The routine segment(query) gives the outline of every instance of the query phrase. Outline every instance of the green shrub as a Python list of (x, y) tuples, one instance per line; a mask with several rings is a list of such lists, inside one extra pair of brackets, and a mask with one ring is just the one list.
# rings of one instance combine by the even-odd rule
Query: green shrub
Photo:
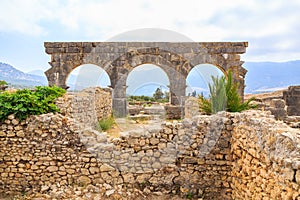
[(212, 77), (213, 83), (209, 85), (210, 94), (209, 99), (205, 99), (203, 96), (199, 96), (199, 107), (201, 111), (207, 114), (209, 114), (216, 113), (220, 111), (225, 110), (229, 112), (241, 112), (241, 111), (250, 109), (256, 107), (256, 105), (250, 104), (255, 98), (254, 97), (250, 99), (245, 102), (243, 102), (238, 92), (238, 84), (234, 84), (232, 81), (232, 75), (231, 71), (229, 71), (227, 81), (224, 76), (220, 77), (221, 78), (216, 77)]
[(148, 102), (153, 102), (156, 100), (152, 97), (146, 96), (143, 95), (139, 96), (136, 96), (132, 95), (128, 97), (128, 101), (131, 102), (137, 101)]
[(55, 86), (51, 87), (47, 86), (39, 86), (32, 90), (26, 89), (18, 90), (12, 93), (4, 92), (0, 94), (0, 121), (4, 121), (9, 115), (13, 114), (20, 120), (24, 120), (30, 115), (36, 115), (43, 114), (51, 112), (58, 112), (59, 110), (55, 103), (56, 98), (62, 96), (66, 91), (59, 87)]
[(99, 123), (100, 126), (103, 131), (107, 131), (107, 130), (111, 129), (115, 122), (113, 117), (108, 117), (108, 118), (100, 120)]
[(203, 95), (199, 95), (198, 97), (199, 101), (198, 100), (200, 111), (206, 114), (211, 114), (212, 112), (212, 105), (210, 100), (205, 98)]
[(8, 86), (8, 83), (6, 81), (2, 80), (0, 80), (0, 92), (1, 94), (4, 90), (5, 92), (5, 90)]
[(8, 85), (8, 83), (6, 81), (2, 80), (0, 80), (0, 86)]
[(139, 96), (131, 95), (127, 98), (129, 102), (155, 102), (164, 103), (169, 102), (169, 92), (162, 93), (162, 92), (158, 87), (156, 91), (153, 95), (153, 97), (151, 97), (143, 95)]

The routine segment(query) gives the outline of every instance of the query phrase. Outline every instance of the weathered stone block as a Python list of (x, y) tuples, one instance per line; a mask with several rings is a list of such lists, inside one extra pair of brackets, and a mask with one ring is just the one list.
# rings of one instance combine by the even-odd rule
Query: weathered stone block
[(300, 116), (300, 107), (296, 106), (288, 106), (287, 108), (287, 112), (289, 116)]
[(285, 101), (281, 99), (272, 99), (270, 103), (270, 107), (276, 108), (277, 109), (281, 109), (279, 108), (284, 109), (285, 107)]
[(277, 119), (282, 120), (287, 117), (287, 111), (283, 109), (270, 108), (270, 110), (272, 114)]
[(296, 105), (300, 105), (300, 96), (287, 96), (286, 100), (286, 104), (290, 106)]
[(166, 107), (165, 105), (166, 117), (168, 119), (178, 119), (182, 118), (182, 111), (183, 107), (180, 106), (168, 105)]

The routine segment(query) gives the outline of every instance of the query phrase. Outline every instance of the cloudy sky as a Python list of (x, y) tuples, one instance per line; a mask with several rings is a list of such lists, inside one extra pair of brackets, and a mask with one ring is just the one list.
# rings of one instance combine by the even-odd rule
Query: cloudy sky
[[(171, 30), (182, 34), (194, 41), (249, 41), (249, 46), (246, 54), (241, 58), (245, 61), (283, 61), (300, 59), (300, 0), (208, 0), (124, 0), (0, 0), (0, 62), (6, 62), (26, 72), (35, 69), (41, 69), (45, 70), (49, 68), (48, 62), (51, 58), (44, 53), (43, 41), (106, 41), (118, 34), (137, 29), (146, 28), (155, 28)], [(145, 41), (149, 37), (145, 34)]]

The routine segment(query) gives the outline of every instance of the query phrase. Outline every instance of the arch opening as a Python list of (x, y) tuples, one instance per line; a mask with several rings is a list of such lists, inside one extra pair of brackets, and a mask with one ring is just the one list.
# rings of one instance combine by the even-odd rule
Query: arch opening
[(204, 97), (208, 97), (209, 95), (209, 86), (212, 82), (212, 76), (217, 77), (226, 76), (226, 74), (218, 67), (212, 64), (199, 64), (194, 67), (193, 68), (189, 73), (186, 80), (187, 85), (186, 92), (187, 96), (193, 96), (197, 97), (199, 95), (203, 95)]
[(66, 83), (69, 88), (70, 91), (80, 91), (86, 88), (91, 87), (99, 87), (106, 88), (110, 86), (111, 84), (110, 78), (106, 71), (102, 68), (97, 65), (93, 64), (84, 64), (79, 66), (72, 71), (67, 78), (67, 79)]
[(131, 71), (129, 73), (126, 82), (127, 87), (126, 92), (126, 96), (140, 96), (144, 95), (145, 96), (152, 97), (158, 87), (163, 93), (168, 93), (169, 91), (169, 87), (168, 87), (170, 83), (169, 78), (167, 75), (165, 71), (158, 66), (153, 64), (143, 64), (136, 67)]

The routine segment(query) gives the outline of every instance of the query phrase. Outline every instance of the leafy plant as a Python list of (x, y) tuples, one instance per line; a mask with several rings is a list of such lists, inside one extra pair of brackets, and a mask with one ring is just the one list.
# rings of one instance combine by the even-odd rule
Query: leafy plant
[(0, 86), (8, 85), (8, 83), (6, 81), (2, 80), (0, 80)]
[(199, 100), (198, 101), (200, 110), (204, 113), (208, 114), (212, 114), (212, 105), (210, 100), (205, 98), (203, 95), (199, 95), (198, 98)]
[(210, 95), (209, 99), (205, 99), (203, 96), (199, 96), (199, 107), (201, 111), (207, 114), (209, 114), (216, 113), (220, 111), (225, 110), (229, 112), (239, 112), (256, 107), (257, 106), (250, 103), (256, 98), (251, 98), (245, 102), (243, 102), (238, 92), (238, 84), (234, 84), (232, 80), (232, 73), (233, 72), (229, 71), (227, 79), (223, 76), (219, 78), (217, 77), (212, 76), (212, 79), (213, 83), (209, 85)]
[(55, 86), (51, 87), (47, 86), (38, 86), (35, 90), (31, 90), (27, 89), (18, 90), (14, 93), (4, 92), (0, 94), (0, 121), (4, 121), (9, 115), (14, 114), (20, 121), (26, 118), (30, 115), (36, 115), (43, 114), (51, 112), (58, 112), (59, 110), (55, 103), (56, 98), (62, 96), (66, 91), (59, 87)]
[(108, 118), (100, 120), (99, 123), (100, 126), (103, 131), (105, 131), (109, 130), (113, 126), (115, 122), (113, 117), (108, 117)]
[(186, 195), (187, 200), (188, 199), (192, 199), (193, 197), (193, 193), (192, 193), (189, 191)]
[(213, 85), (209, 84), (210, 96), (211, 101), (211, 105), (212, 113), (217, 113), (217, 112), (225, 110), (226, 106), (226, 102), (227, 98), (226, 93), (226, 80), (224, 76), (223, 76), (219, 78), (217, 77), (212, 77)]
[(248, 100), (244, 102), (242, 100), (238, 92), (238, 84), (234, 84), (232, 81), (232, 73), (233, 72), (229, 71), (226, 86), (227, 104), (226, 110), (230, 112), (241, 112), (241, 111), (250, 109), (255, 108), (258, 106), (250, 103), (253, 102), (251, 101), (255, 100), (255, 97), (253, 97)]
[(0, 92), (5, 91), (5, 90), (8, 86), (8, 83), (6, 81), (2, 80), (0, 80)]

